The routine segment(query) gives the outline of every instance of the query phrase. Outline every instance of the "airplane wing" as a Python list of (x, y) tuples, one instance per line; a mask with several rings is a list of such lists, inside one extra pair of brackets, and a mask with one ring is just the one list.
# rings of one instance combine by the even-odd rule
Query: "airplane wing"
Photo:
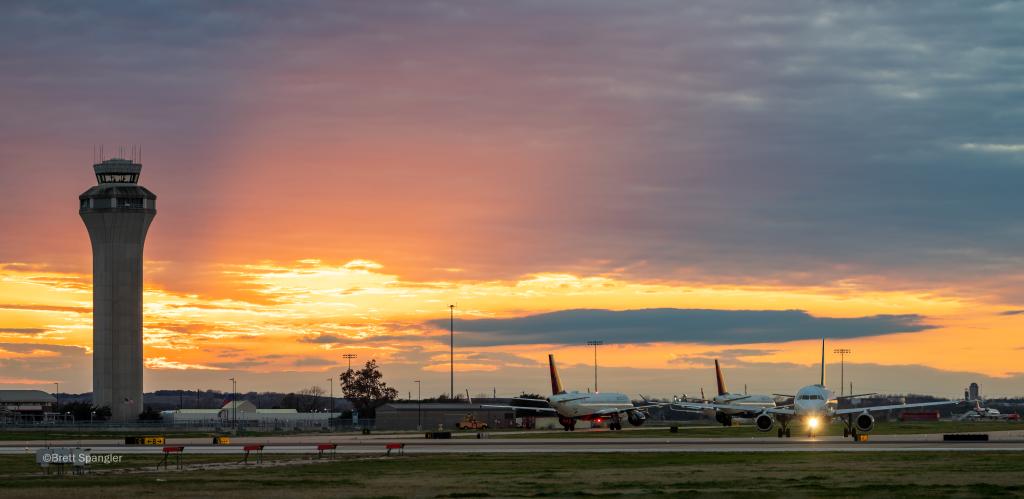
[(759, 408), (746, 405), (720, 404), (715, 403), (699, 404), (680, 404), (676, 403), (671, 407), (675, 408), (682, 407), (679, 410), (695, 412), (697, 411), (720, 410), (730, 410), (743, 411), (751, 413), (757, 413), (764, 412), (770, 414), (792, 415), (796, 412), (788, 406)]
[(677, 404), (671, 404), (670, 410), (685, 412), (701, 413), (714, 409), (708, 408), (700, 408), (693, 406), (689, 404)]
[(620, 413), (625, 413), (637, 410), (656, 407), (662, 407), (666, 405), (670, 405), (670, 403), (666, 402), (664, 403), (650, 404), (619, 409), (613, 408), (601, 409), (594, 412), (591, 414), (598, 416), (608, 416)]
[(879, 406), (853, 408), (837, 410), (833, 413), (837, 415), (855, 414), (865, 412), (865, 411), (870, 412), (892, 410), (934, 406), (960, 404), (964, 401), (942, 401), (940, 402), (933, 402), (906, 404)]
[(644, 409), (658, 407), (663, 407), (672, 404), (669, 402), (659, 402), (657, 403), (649, 403), (644, 405), (634, 406), (633, 408), (625, 409), (623, 412), (635, 409)]
[(559, 399), (560, 403), (577, 401), (580, 400), (584, 400), (590, 397), (588, 396), (590, 395), (583, 395), (572, 398), (564, 399)]
[(554, 408), (546, 407), (532, 407), (522, 406), (500, 405), (485, 405), (483, 404), (479, 407), (486, 408), (493, 408), (509, 410), (516, 412), (520, 411), (527, 412), (541, 412), (547, 414), (557, 414)]
[(670, 408), (674, 410), (693, 412), (702, 412), (715, 410), (715, 404), (709, 403), (675, 402), (677, 403), (671, 403)]
[(870, 396), (877, 395), (877, 393), (863, 393), (865, 394), (848, 395), (836, 397), (837, 400), (841, 400), (848, 399), (858, 398)]
[(664, 407), (673, 403), (671, 402), (661, 402), (649, 400), (642, 394), (640, 395), (645, 405), (636, 406), (633, 408), (638, 409), (642, 409), (658, 407)]

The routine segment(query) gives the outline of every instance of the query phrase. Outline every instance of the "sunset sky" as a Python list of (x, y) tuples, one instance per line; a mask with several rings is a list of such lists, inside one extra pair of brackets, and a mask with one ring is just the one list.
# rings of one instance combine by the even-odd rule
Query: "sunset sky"
[(344, 352), (379, 361), (386, 380), (406, 397), (422, 378), (424, 396), (448, 390), (448, 304), (456, 304), (456, 391), (508, 395), (547, 390), (546, 354), (556, 354), (566, 386), (585, 390), (593, 384), (591, 339), (601, 340), (599, 388), (658, 397), (713, 388), (712, 359), (721, 358), (732, 389), (784, 393), (815, 381), (821, 336), (829, 337), (829, 378), (838, 391), (838, 347), (850, 348), (845, 374), (859, 392), (915, 392), (954, 397), (975, 380), (986, 396), (1024, 395), (1024, 20), (1024, 2), (660, 2), (542, 1), (390, 2), (0, 2), (0, 341), (0, 388), (91, 391), (91, 249), (76, 197), (93, 184), (93, 146), (143, 145), (142, 184), (159, 196), (145, 251), (145, 389), (229, 389), (234, 376), (241, 391), (293, 391), (326, 382), (345, 368)]

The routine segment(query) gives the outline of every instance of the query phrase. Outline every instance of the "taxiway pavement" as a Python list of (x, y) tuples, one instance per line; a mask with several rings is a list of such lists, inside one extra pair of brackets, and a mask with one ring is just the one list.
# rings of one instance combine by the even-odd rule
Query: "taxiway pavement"
[[(806, 437), (783, 439), (759, 437), (741, 438), (626, 437), (611, 437), (590, 436), (555, 438), (461, 438), (436, 440), (426, 439), (421, 435), (365, 436), (314, 435), (232, 438), (231, 445), (212, 445), (209, 439), (183, 438), (167, 438), (167, 445), (185, 445), (185, 454), (242, 454), (244, 445), (263, 444), (265, 454), (315, 454), (317, 443), (337, 443), (337, 454), (384, 454), (386, 442), (405, 443), (404, 452), (410, 454), (585, 453), (727, 452), (922, 452), (926, 451), (971, 452), (1024, 452), (1024, 433), (1014, 432), (990, 432), (990, 441), (945, 442), (940, 434), (898, 435), (873, 435), (868, 442), (856, 443), (840, 437)], [(74, 447), (89, 448), (93, 454), (163, 454), (162, 446), (127, 445), (111, 440), (63, 440), (46, 441), (5, 442), (0, 445), (0, 454), (34, 454), (36, 449), (46, 447)]]

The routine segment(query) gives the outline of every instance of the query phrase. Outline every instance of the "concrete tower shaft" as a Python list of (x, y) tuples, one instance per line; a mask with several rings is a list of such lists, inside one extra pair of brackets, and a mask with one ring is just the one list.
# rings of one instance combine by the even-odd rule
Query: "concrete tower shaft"
[(156, 213), (156, 195), (137, 183), (142, 164), (122, 159), (110, 159), (94, 165), (98, 184), (80, 195), (80, 214), (89, 232), (93, 254), (93, 405), (111, 407), (113, 421), (132, 421), (143, 411), (143, 331), (143, 248), (148, 229)]

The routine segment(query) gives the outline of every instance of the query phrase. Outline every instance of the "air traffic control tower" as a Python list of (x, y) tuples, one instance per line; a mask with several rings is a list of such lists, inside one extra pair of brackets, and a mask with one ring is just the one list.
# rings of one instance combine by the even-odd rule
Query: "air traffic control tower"
[(110, 407), (113, 421), (134, 421), (143, 410), (143, 310), (143, 250), (147, 231), (156, 213), (154, 193), (137, 184), (142, 164), (126, 159), (114, 158), (93, 165), (98, 184), (80, 195), (80, 214), (89, 232), (93, 254), (93, 405)]

